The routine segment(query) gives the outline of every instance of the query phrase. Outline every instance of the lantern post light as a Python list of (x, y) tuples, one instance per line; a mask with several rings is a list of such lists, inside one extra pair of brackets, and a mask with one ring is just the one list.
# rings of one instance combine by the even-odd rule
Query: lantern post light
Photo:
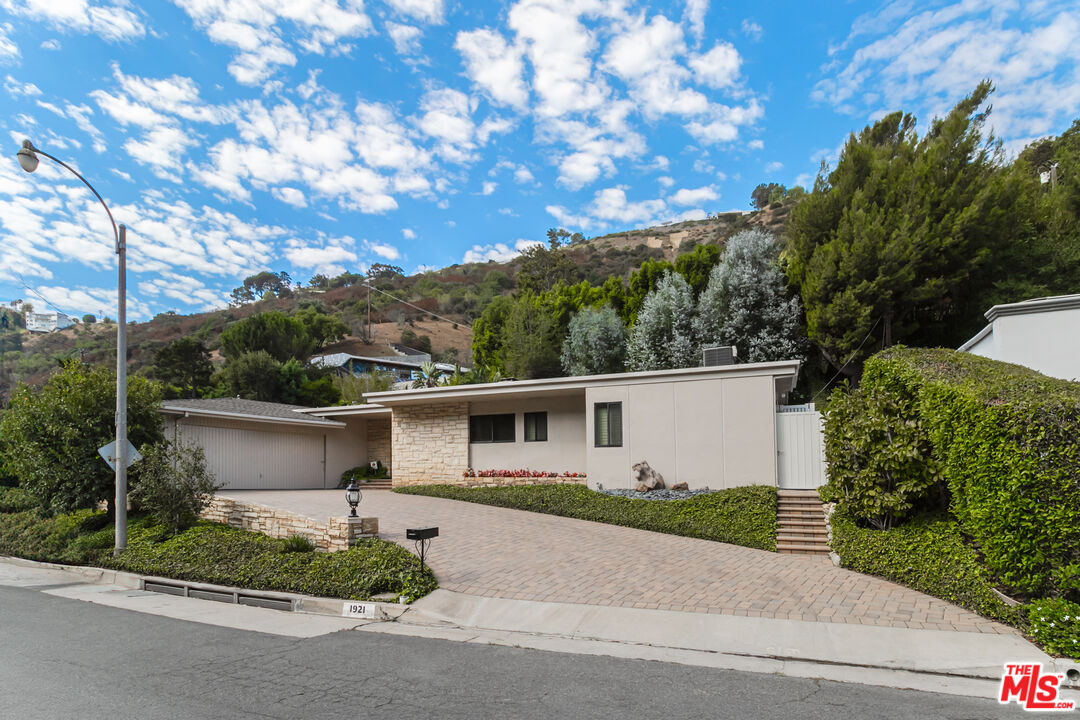
[(126, 296), (126, 225), (117, 226), (108, 207), (99, 193), (78, 171), (54, 156), (34, 146), (30, 140), (25, 139), (16, 157), (22, 169), (32, 174), (39, 165), (38, 155), (43, 155), (65, 168), (86, 185), (98, 200), (106, 212), (114, 231), (114, 246), (118, 259), (117, 340), (116, 412), (115, 416), (116, 436), (114, 513), (115, 517), (115, 534), (114, 555), (118, 555), (126, 548), (127, 534), (127, 483), (128, 449), (127, 433)]
[(358, 517), (356, 509), (362, 498), (361, 492), (355, 481), (354, 477), (346, 489), (346, 499), (351, 509), (350, 517)]

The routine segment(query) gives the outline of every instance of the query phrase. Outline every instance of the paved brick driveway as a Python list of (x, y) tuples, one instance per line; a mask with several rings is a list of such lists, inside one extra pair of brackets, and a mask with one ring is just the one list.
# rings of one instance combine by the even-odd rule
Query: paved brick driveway
[[(413, 548), (405, 538), (405, 527), (439, 525), (440, 537), (433, 542), (428, 560), (444, 589), (480, 596), (842, 623), (1009, 634), (1016, 631), (932, 597), (877, 578), (834, 567), (828, 559), (796, 555), (782, 555), (737, 546), (553, 516), (437, 498), (396, 494), (389, 491), (369, 491), (363, 496), (362, 515), (379, 517), (382, 538)], [(285, 509), (323, 521), (328, 517), (348, 514), (341, 490), (308, 490), (304, 491), (227, 491), (226, 496)]]

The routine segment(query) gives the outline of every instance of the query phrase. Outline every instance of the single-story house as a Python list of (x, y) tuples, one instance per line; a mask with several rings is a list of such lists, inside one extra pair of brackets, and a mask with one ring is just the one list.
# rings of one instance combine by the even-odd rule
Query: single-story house
[[(335, 353), (312, 357), (310, 361), (312, 365), (328, 368), (344, 374), (351, 374), (355, 375), (372, 372), (376, 370), (393, 374), (397, 381), (404, 382), (418, 378), (423, 364), (431, 361), (431, 355), (425, 353), (386, 357), (376, 357), (360, 356), (347, 353)], [(452, 374), (455, 370), (454, 364), (434, 363), (436, 370), (445, 374)]]
[(1049, 376), (1070, 380), (1080, 380), (1080, 294), (1042, 298), (994, 306), (984, 314), (990, 324), (957, 349), (985, 357), (1028, 367)]
[(343, 470), (378, 460), (390, 468), (394, 486), (441, 483), (460, 484), (466, 471), (517, 470), (586, 474), (589, 487), (632, 488), (631, 465), (646, 460), (668, 483), (716, 489), (753, 484), (778, 485), (778, 411), (797, 381), (798, 360), (632, 373), (463, 385), (367, 394), (367, 404), (324, 408), (305, 408), (231, 399), (167, 401), (164, 409), (174, 435), (202, 445), (219, 481), (232, 488), (335, 487)]

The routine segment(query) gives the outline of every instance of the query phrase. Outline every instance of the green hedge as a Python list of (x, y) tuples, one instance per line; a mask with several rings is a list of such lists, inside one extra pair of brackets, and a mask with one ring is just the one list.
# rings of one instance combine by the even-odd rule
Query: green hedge
[[(892, 443), (910, 446), (929, 445), (932, 449), (926, 460), (942, 477), (950, 495), (949, 509), (978, 546), (990, 571), (1017, 593), (1033, 596), (1066, 596), (1077, 600), (1075, 588), (1067, 581), (1080, 556), (1080, 384), (1046, 377), (1029, 369), (950, 350), (894, 347), (875, 356), (866, 362), (861, 390), (913, 397), (920, 423), (894, 423)], [(836, 444), (836, 429), (826, 424), (826, 445)], [(837, 496), (839, 478), (831, 477), (827, 494)]]
[(29, 493), (22, 489), (17, 487), (0, 487), (0, 513), (14, 513), (32, 509), (38, 506), (36, 499)]
[(1080, 604), (1061, 599), (1047, 599), (1033, 602), (1026, 609), (1033, 639), (1049, 653), (1068, 657), (1080, 661)]
[(840, 557), (843, 567), (884, 578), (961, 606), (981, 615), (1012, 625), (1021, 625), (1024, 616), (993, 593), (993, 580), (980, 562), (977, 554), (965, 541), (956, 522), (943, 516), (921, 515), (898, 527), (882, 530), (859, 527), (847, 511), (838, 508), (830, 520), (832, 532), (831, 547)]
[(477, 488), (464, 488), (447, 485), (429, 485), (396, 488), (395, 492), (446, 498), (575, 518), (774, 551), (776, 547), (777, 524), (776, 520), (777, 488), (762, 486), (748, 486), (699, 495), (684, 500), (658, 501), (611, 496), (593, 491), (581, 485), (547, 485)]
[(421, 570), (418, 559), (402, 547), (380, 540), (364, 540), (351, 550), (331, 553), (298, 551), (289, 540), (282, 540), (220, 524), (202, 522), (174, 536), (144, 517), (131, 518), (127, 550), (118, 558), (112, 558), (114, 530), (105, 513), (83, 510), (48, 518), (37, 510), (0, 514), (0, 554), (36, 560), (108, 567), (140, 574), (242, 587), (250, 589), (282, 591), (365, 601), (378, 594), (393, 593), (412, 601), (438, 587), (430, 569)]

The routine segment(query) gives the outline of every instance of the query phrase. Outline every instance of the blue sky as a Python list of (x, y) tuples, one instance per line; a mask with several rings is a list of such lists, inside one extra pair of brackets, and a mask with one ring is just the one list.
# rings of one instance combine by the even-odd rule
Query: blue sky
[(21, 298), (74, 313), (115, 314), (115, 263), (107, 217), (82, 185), (45, 160), (33, 176), (22, 172), (13, 157), (23, 137), (81, 169), (129, 228), (129, 316), (141, 320), (168, 309), (186, 313), (222, 306), (243, 277), (261, 269), (287, 270), (296, 281), (389, 261), (411, 272), (470, 260), (507, 259), (555, 225), (592, 235), (745, 207), (757, 182), (810, 183), (820, 160), (832, 161), (848, 132), (898, 107), (916, 113), (925, 124), (988, 76), (997, 83), (991, 124), (1013, 152), (1031, 139), (1063, 131), (1080, 112), (1080, 10), (1074, 2), (1025, 2), (759, 3), (524, 0), (504, 4), (429, 0), (186, 0), (135, 3), (122, 0), (0, 0), (0, 135), (7, 160), (0, 161), (0, 300)]

